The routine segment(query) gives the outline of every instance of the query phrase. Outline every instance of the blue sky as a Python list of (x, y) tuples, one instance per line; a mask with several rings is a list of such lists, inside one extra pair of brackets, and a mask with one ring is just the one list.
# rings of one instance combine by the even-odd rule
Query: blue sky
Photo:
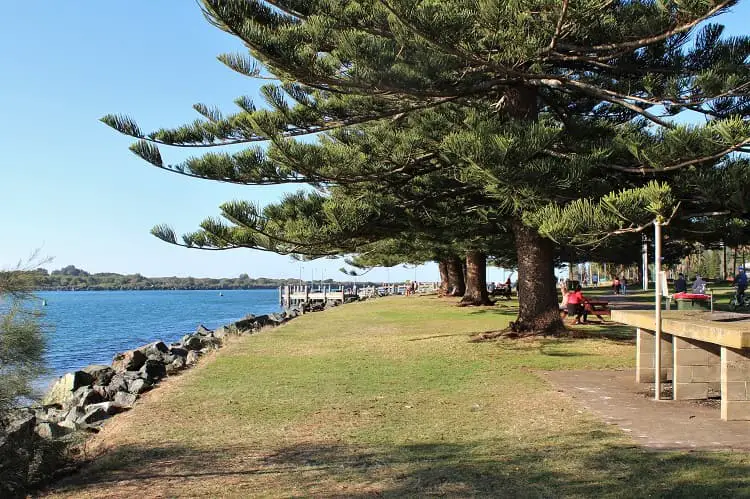
[[(131, 141), (97, 121), (106, 113), (125, 113), (135, 117), (144, 130), (185, 123), (199, 116), (190, 107), (198, 101), (232, 110), (232, 100), (239, 95), (257, 95), (258, 82), (235, 74), (215, 59), (218, 54), (243, 49), (233, 38), (206, 23), (194, 1), (129, 0), (125, 2), (4, 2), (0, 28), (0, 151), (0, 212), (3, 220), (0, 267), (8, 267), (37, 248), (55, 260), (47, 267), (56, 268), (71, 264), (93, 272), (139, 273), (149, 276), (179, 275), (208, 276), (294, 276), (344, 278), (338, 261), (320, 260), (301, 265), (288, 257), (250, 250), (203, 252), (166, 245), (148, 233), (156, 223), (169, 223), (179, 232), (193, 230), (204, 217), (217, 214), (220, 203), (232, 199), (249, 199), (264, 204), (278, 200), (286, 188), (237, 186), (198, 181), (154, 169), (126, 150)], [(748, 0), (722, 19), (733, 33), (746, 32), (750, 8)], [(373, 270), (367, 277), (377, 281), (415, 278), (414, 269), (398, 268)], [(438, 280), (435, 264), (417, 268), (417, 280)], [(182, 151), (168, 150), (165, 155), (171, 162), (184, 158)], [(491, 269), (488, 278), (497, 282), (505, 277), (499, 269)]]

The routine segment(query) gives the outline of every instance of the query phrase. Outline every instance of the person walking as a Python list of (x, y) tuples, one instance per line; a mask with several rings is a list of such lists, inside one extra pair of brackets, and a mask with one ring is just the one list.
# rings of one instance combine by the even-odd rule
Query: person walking
[(748, 281), (745, 268), (743, 267), (739, 267), (739, 271), (734, 281), (737, 288), (737, 295), (738, 303), (742, 304), (744, 301), (744, 296)]

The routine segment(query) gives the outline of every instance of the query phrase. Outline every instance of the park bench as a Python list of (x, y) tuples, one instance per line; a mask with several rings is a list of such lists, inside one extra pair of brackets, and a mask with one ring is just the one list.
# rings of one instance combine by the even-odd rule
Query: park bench
[[(672, 396), (674, 400), (698, 400), (717, 395), (721, 396), (721, 419), (726, 420), (750, 420), (750, 315), (733, 313), (714, 313), (706, 311), (662, 311), (661, 357), (660, 379), (672, 381)], [(636, 327), (636, 383), (654, 382), (656, 369), (655, 320), (653, 310), (613, 310), (611, 320)]]

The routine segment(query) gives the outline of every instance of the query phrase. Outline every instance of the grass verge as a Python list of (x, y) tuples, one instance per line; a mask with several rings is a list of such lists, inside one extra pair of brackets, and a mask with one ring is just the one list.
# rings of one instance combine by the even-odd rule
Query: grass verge
[(368, 497), (372, 496), (533, 497), (587, 496), (606, 497), (672, 496), (677, 497), (733, 497), (750, 494), (750, 470), (745, 453), (649, 452), (638, 447), (619, 431), (598, 421), (560, 395), (531, 371), (538, 369), (620, 368), (633, 366), (633, 343), (621, 327), (590, 326), (591, 337), (584, 339), (530, 339), (476, 344), (467, 341), (472, 334), (504, 328), (515, 315), (515, 302), (502, 302), (494, 308), (457, 308), (452, 301), (428, 297), (392, 297), (337, 308), (321, 314), (309, 314), (277, 329), (238, 339), (193, 370), (149, 394), (130, 412), (118, 417), (90, 442), (88, 452), (99, 457), (80, 474), (58, 484), (49, 494), (54, 497), (251, 497)]

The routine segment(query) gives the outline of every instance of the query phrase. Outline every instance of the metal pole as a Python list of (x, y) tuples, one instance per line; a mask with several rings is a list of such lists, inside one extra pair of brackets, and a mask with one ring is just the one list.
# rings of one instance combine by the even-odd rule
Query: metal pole
[(661, 291), (661, 248), (662, 244), (661, 223), (658, 219), (654, 221), (654, 238), (655, 252), (654, 256), (655, 270), (655, 396), (655, 400), (661, 400), (661, 338), (662, 330)]
[(644, 234), (642, 237), (642, 290), (648, 290), (648, 244), (646, 235)]

